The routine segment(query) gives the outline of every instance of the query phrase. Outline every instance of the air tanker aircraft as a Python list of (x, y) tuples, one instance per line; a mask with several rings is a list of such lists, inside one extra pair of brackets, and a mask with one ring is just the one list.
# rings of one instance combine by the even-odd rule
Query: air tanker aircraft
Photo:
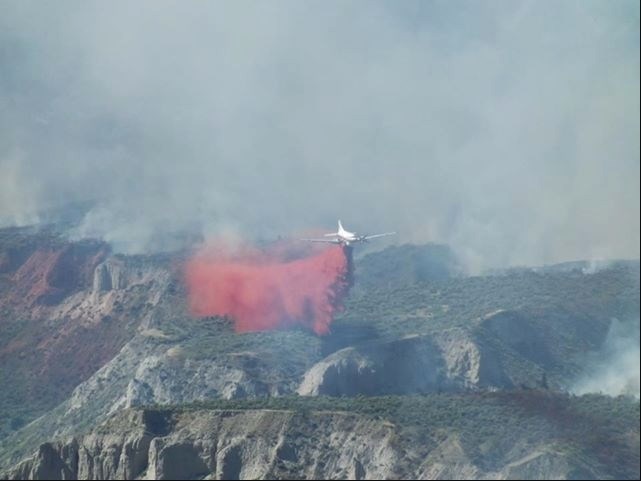
[(348, 246), (355, 243), (363, 243), (369, 241), (370, 239), (392, 235), (396, 235), (396, 232), (392, 232), (370, 235), (360, 235), (348, 231), (344, 229), (340, 220), (338, 220), (338, 231), (333, 233), (324, 234), (325, 238), (319, 239), (300, 239), (302, 240), (312, 242), (317, 242), (330, 243)]

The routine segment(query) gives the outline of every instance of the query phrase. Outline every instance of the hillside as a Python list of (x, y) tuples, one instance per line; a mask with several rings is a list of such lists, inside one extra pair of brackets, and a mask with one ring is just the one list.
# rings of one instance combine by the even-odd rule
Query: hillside
[(66, 399), (77, 385), (87, 379), (106, 363), (110, 361), (149, 319), (171, 276), (166, 259), (113, 256), (106, 244), (94, 241), (68, 242), (52, 228), (38, 229), (19, 229), (0, 229), (0, 387), (0, 438), (10, 430), (18, 428)]
[[(343, 476), (405, 475), (415, 477), (482, 476), (535, 476), (573, 477), (577, 472), (596, 477), (615, 475), (638, 477), (638, 455), (630, 457), (630, 446), (638, 445), (638, 401), (595, 396), (568, 397), (578, 379), (592, 375), (593, 364), (611, 338), (611, 325), (631, 326), (638, 345), (639, 303), (639, 262), (622, 261), (587, 270), (585, 262), (532, 269), (513, 269), (465, 277), (448, 247), (435, 245), (394, 247), (356, 259), (356, 285), (327, 337), (302, 329), (236, 334), (227, 318), (194, 318), (188, 314), (181, 268), (185, 253), (150, 256), (113, 255), (105, 244), (87, 241), (70, 243), (54, 230), (0, 229), (0, 470), (29, 477), (43, 472), (37, 460), (17, 467), (17, 463), (40, 447), (40, 456), (50, 460), (95, 437), (96, 428), (108, 432), (122, 413), (148, 413), (148, 406), (160, 405), (172, 418), (193, 410), (195, 401), (214, 423), (223, 409), (274, 409), (297, 413), (351, 412), (364, 417), (394, 424), (394, 438), (418, 434), (404, 450), (417, 443), (427, 450), (419, 456), (444, 456), (442, 471), (421, 471), (399, 466), (384, 472), (362, 461), (335, 460)], [(490, 439), (522, 440), (522, 450), (510, 454)], [(267, 462), (245, 473), (289, 477), (296, 472), (272, 471)], [(529, 471), (509, 471), (516, 466), (529, 466), (530, 457), (548, 467)], [(334, 456), (314, 445), (308, 460)], [(614, 439), (607, 454), (600, 454), (598, 440)], [(327, 473), (300, 463), (297, 474)], [(459, 426), (458, 411), (466, 413), (465, 422), (475, 419), (478, 424)], [(597, 422), (600, 426), (591, 439), (582, 429)], [(525, 432), (529, 429), (548, 433), (534, 440)], [(216, 476), (221, 474), (205, 455), (207, 469)], [(109, 473), (124, 476), (124, 467), (110, 466)], [(179, 437), (198, 427), (184, 418), (189, 428), (175, 435)], [(461, 456), (462, 470), (448, 472)], [(466, 445), (472, 432), (484, 437)], [(491, 434), (498, 426), (514, 433)], [(625, 391), (638, 396), (638, 383)], [(488, 442), (485, 454), (473, 451)], [(469, 412), (480, 402), (483, 413)], [(81, 477), (101, 476), (84, 470)], [(408, 413), (425, 413), (425, 417), (408, 417)], [(549, 458), (539, 453), (564, 453)], [(597, 455), (598, 463), (585, 462)], [(323, 433), (331, 438), (331, 427)]]

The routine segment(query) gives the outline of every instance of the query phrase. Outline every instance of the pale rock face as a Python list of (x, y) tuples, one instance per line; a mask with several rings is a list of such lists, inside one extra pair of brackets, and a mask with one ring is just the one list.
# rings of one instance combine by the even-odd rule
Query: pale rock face
[(80, 441), (78, 457), (78, 470), (76, 474), (78, 479), (132, 479), (144, 469), (147, 463), (147, 454), (151, 437), (136, 431), (131, 433), (117, 433), (105, 435), (95, 434), (90, 434), (84, 437)]
[[(251, 356), (251, 353), (232, 355), (212, 360), (183, 359), (175, 356), (174, 351), (161, 347), (151, 348), (138, 338), (127, 344), (119, 354), (89, 379), (77, 387), (68, 401), (62, 405), (65, 413), (58, 424), (65, 427), (64, 419), (84, 412), (98, 419), (124, 408), (146, 405), (161, 404), (179, 404), (215, 398), (234, 399), (255, 396), (277, 395), (290, 392), (287, 385), (265, 383), (248, 375), (242, 368), (244, 357)], [(70, 434), (64, 427), (56, 432), (57, 436)]]
[(177, 363), (166, 354), (150, 356), (142, 360), (127, 388), (124, 405), (126, 407), (154, 404), (174, 404), (214, 398), (234, 399), (243, 397), (270, 394), (269, 386), (257, 380), (251, 378), (241, 369), (224, 364), (224, 361), (205, 360), (199, 361), (188, 359), (182, 362)]
[(138, 266), (128, 265), (120, 259), (113, 257), (109, 257), (95, 268), (94, 273), (92, 291), (95, 294), (103, 293), (114, 290), (122, 290), (135, 285), (149, 285), (155, 282), (160, 284), (168, 279), (169, 273), (150, 264), (145, 264)]
[(66, 479), (238, 479), (269, 479), (286, 477), (296, 473), (307, 479), (383, 479), (397, 476), (401, 453), (393, 441), (396, 437), (394, 426), (386, 422), (369, 420), (356, 415), (336, 413), (315, 413), (304, 419), (289, 411), (214, 411), (183, 413), (173, 420), (171, 430), (154, 433), (146, 413), (129, 410), (116, 415), (116, 423), (125, 431), (121, 433), (110, 424), (109, 434), (91, 433), (79, 438), (72, 438), (66, 443), (44, 444), (35, 456), (23, 462), (9, 473), (12, 479), (47, 479), (55, 477)]
[(482, 474), (478, 468), (472, 464), (461, 444), (458, 436), (452, 435), (431, 451), (418, 468), (417, 471), (417, 479), (478, 479), (482, 477)]
[(149, 323), (152, 308), (158, 304), (165, 293), (171, 278), (171, 274), (166, 268), (153, 265), (152, 263), (143, 263), (139, 265), (130, 265), (117, 257), (109, 257), (95, 267), (93, 274), (93, 281), (91, 286), (70, 295), (53, 307), (50, 317), (55, 319), (70, 318), (86, 324), (101, 322), (106, 316), (113, 315), (114, 309), (119, 302), (124, 302), (128, 299), (131, 289), (139, 288), (144, 289), (146, 302), (149, 308), (140, 313), (140, 324), (143, 328)]
[(391, 341), (380, 341), (343, 349), (332, 354), (313, 366), (305, 375), (298, 389), (298, 394), (306, 396), (327, 395), (340, 396), (421, 393), (510, 386), (509, 380), (503, 371), (497, 356), (490, 350), (482, 351), (470, 334), (461, 330), (454, 329), (431, 335), (411, 336)]
[(103, 262), (97, 266), (94, 272), (93, 285), (92, 291), (95, 293), (99, 293), (109, 291), (113, 289), (120, 289), (120, 279), (119, 272), (114, 272), (113, 263), (111, 262)]
[(513, 449), (514, 453), (504, 453), (502, 466), (496, 471), (484, 471), (475, 464), (455, 434), (451, 433), (425, 451), (405, 437), (401, 428), (386, 421), (371, 419), (359, 415), (334, 412), (314, 412), (304, 415), (286, 411), (259, 410), (237, 411), (193, 411), (173, 413), (135, 410), (123, 410), (91, 433), (63, 442), (43, 444), (35, 455), (4, 474), (9, 479), (277, 479), (296, 477), (302, 479), (565, 479), (579, 469), (586, 477), (599, 477), (587, 466), (572, 466), (561, 452), (552, 446), (538, 445)]

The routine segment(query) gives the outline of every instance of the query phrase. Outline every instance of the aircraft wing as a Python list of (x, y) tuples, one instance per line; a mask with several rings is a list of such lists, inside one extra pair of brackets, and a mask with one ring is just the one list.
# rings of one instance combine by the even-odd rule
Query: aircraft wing
[(318, 239), (308, 238), (299, 239), (302, 241), (315, 242), (328, 243), (337, 244), (341, 244), (341, 241), (338, 239)]
[(396, 232), (386, 232), (388, 233), (384, 233), (371, 235), (364, 236), (364, 240), (368, 240), (370, 239), (382, 237), (396, 234)]

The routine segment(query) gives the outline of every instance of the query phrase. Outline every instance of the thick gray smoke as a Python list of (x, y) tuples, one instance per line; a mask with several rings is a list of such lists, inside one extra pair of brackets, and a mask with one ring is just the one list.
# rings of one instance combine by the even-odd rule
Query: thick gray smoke
[(639, 3), (635, 1), (485, 2), (414, 1), (394, 2), (289, 1), (233, 2), (3, 2), (0, 18), (0, 218), (4, 225), (33, 222), (44, 211), (73, 202), (92, 201), (93, 207), (72, 235), (99, 236), (130, 252), (166, 247), (162, 239), (180, 232), (229, 233), (267, 238), (312, 226), (333, 228), (337, 216), (356, 231), (398, 230), (403, 241), (438, 241), (450, 243), (473, 268), (517, 264), (539, 264), (577, 258), (639, 257)]
[(586, 373), (574, 386), (573, 391), (578, 394), (593, 392), (609, 394), (614, 396), (622, 394), (633, 395), (639, 398), (640, 388), (640, 348), (639, 319), (634, 322), (621, 322), (615, 319), (611, 326), (603, 348), (586, 362)]

